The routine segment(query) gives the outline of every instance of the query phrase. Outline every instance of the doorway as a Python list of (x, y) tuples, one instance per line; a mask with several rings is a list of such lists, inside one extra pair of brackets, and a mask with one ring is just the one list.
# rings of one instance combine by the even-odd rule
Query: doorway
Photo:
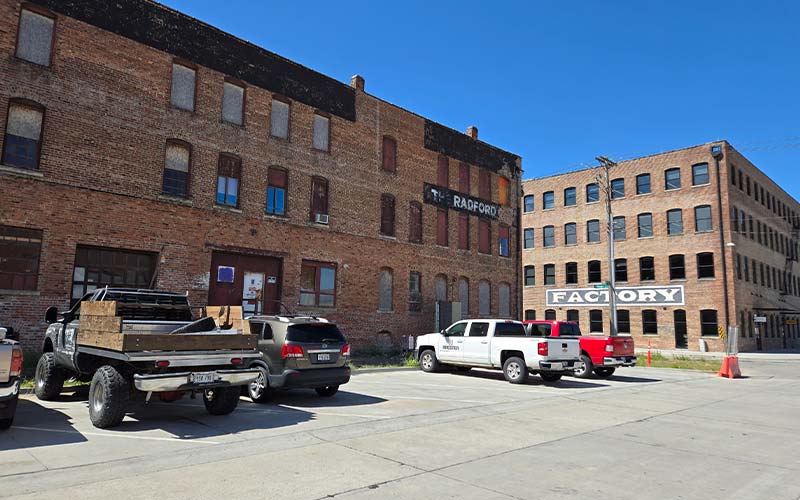
[(674, 318), (675, 346), (676, 349), (688, 349), (688, 338), (686, 318), (686, 314), (685, 310), (675, 310), (673, 314)]
[(274, 257), (246, 255), (214, 251), (212, 254), (208, 305), (231, 305), (242, 306), (244, 315), (263, 314), (275, 314), (280, 312), (280, 305), (281, 293), (280, 286), (282, 279), (282, 259)]

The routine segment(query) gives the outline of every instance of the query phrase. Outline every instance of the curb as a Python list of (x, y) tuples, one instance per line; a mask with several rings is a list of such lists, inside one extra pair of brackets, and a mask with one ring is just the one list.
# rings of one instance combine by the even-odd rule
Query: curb
[(417, 367), (389, 367), (385, 368), (380, 368), (358, 369), (351, 369), (351, 376), (360, 374), (379, 373), (397, 372), (401, 371), (416, 370), (419, 368)]

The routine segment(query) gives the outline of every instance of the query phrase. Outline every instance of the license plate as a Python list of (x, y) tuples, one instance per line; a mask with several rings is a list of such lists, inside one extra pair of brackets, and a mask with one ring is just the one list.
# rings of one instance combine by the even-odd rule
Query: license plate
[(199, 372), (192, 374), (192, 381), (197, 384), (203, 384), (210, 383), (214, 382), (215, 378), (215, 372)]
[(327, 362), (331, 361), (331, 355), (328, 353), (319, 353), (321, 354), (317, 354), (317, 361), (322, 362)]
[(562, 370), (563, 368), (563, 367), (562, 363), (551, 363), (550, 366), (551, 369), (556, 370)]

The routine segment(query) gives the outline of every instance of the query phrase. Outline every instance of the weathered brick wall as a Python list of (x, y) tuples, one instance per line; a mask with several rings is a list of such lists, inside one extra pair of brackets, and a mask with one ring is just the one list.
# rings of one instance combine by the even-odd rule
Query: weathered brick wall
[[(194, 305), (206, 303), (212, 247), (234, 247), (283, 255), (282, 300), (296, 308), (301, 260), (310, 259), (337, 263), (337, 307), (317, 312), (337, 320), (357, 344), (370, 341), (378, 331), (388, 330), (396, 341), (400, 336), (424, 332), (434, 328), (434, 277), (441, 272), (449, 277), (451, 298), (457, 300), (457, 277), (469, 278), (471, 315), (477, 315), (479, 279), (492, 283), (492, 313), (498, 314), (498, 283), (511, 284), (511, 312), (517, 317), (516, 207), (506, 207), (500, 220), (512, 226), (511, 257), (496, 257), (498, 220), (492, 223), (494, 257), (477, 254), (477, 217), (470, 217), (471, 251), (457, 251), (457, 215), (450, 212), (450, 248), (435, 247), (435, 207), (423, 204), (424, 244), (408, 243), (408, 207), (411, 200), (422, 202), (423, 182), (436, 182), (437, 153), (424, 147), (425, 119), (360, 91), (356, 91), (356, 122), (331, 116), (331, 153), (311, 149), (313, 108), (297, 102), (292, 103), (289, 141), (269, 137), (271, 91), (248, 85), (243, 128), (221, 121), (223, 74), (202, 66), (198, 67), (196, 109), (193, 113), (169, 107), (171, 55), (59, 14), (57, 19), (52, 68), (42, 68), (13, 57), (20, 3), (0, 0), (0, 134), (4, 133), (9, 99), (15, 97), (34, 100), (46, 107), (40, 171), (30, 175), (0, 167), (0, 224), (44, 229), (38, 291), (31, 293), (0, 291), (0, 320), (22, 329), (25, 343), (34, 346), (40, 337), (45, 307), (68, 305), (76, 244), (160, 252), (159, 287), (175, 291), (189, 290)], [(190, 200), (176, 200), (160, 195), (166, 139), (180, 139), (192, 144)], [(241, 156), (243, 168), (239, 211), (214, 206), (218, 154), (223, 151)], [(286, 218), (264, 216), (268, 167), (276, 165), (289, 170)], [(316, 175), (329, 179), (330, 226), (324, 227), (308, 222), (311, 178)], [(378, 313), (378, 277), (381, 266), (394, 268), (394, 313)], [(396, 197), (396, 238), (380, 237), (380, 194), (389, 192)], [(422, 272), (423, 313), (408, 313), (408, 272)], [(381, 171), (382, 135), (394, 136), (398, 146), (397, 174)], [(472, 195), (477, 195), (479, 166), (471, 165)], [(451, 160), (451, 188), (458, 185), (458, 161)], [(506, 167), (499, 172), (518, 184), (518, 177)], [(493, 196), (496, 202), (497, 175), (493, 174)]]

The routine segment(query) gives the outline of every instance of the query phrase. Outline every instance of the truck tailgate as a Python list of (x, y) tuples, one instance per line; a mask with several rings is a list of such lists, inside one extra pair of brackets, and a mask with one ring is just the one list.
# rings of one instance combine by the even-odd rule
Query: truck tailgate
[(609, 339), (613, 341), (613, 356), (634, 356), (634, 342), (632, 338), (628, 337), (612, 337)]
[(547, 342), (548, 346), (548, 351), (546, 356), (543, 356), (545, 361), (571, 360), (578, 359), (580, 355), (580, 345), (579, 340), (575, 338), (554, 337), (550, 337), (545, 339), (541, 339), (540, 342)]
[(0, 383), (4, 383), (9, 381), (10, 377), (10, 371), (12, 359), (12, 355), (13, 349), (11, 344), (0, 343)]

